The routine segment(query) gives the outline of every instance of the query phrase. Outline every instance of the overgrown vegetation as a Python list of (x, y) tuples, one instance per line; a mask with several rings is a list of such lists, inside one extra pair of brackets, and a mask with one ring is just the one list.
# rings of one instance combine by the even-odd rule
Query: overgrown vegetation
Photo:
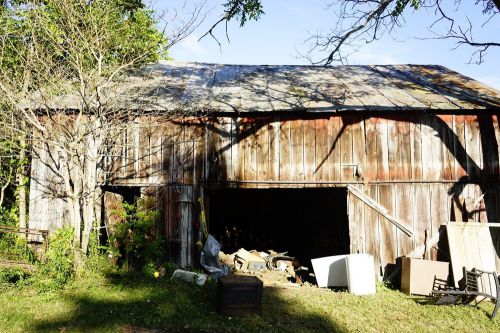
[[(51, 171), (51, 182), (36, 179), (43, 192), (64, 199), (67, 221), (74, 229), (74, 259), (77, 264), (82, 264), (84, 255), (88, 252), (91, 231), (96, 227), (94, 207), (100, 199), (97, 188), (104, 157), (112, 155), (110, 151), (115, 139), (125, 130), (124, 119), (131, 121), (140, 115), (137, 110), (132, 111), (115, 104), (115, 96), (126, 72), (134, 68), (166, 57), (169, 40), (158, 27), (154, 14), (142, 1), (118, 0), (103, 1), (68, 0), (51, 0), (47, 1), (0, 1), (0, 107), (1, 139), (14, 142), (21, 133), (30, 146), (33, 157), (46, 148), (52, 154), (57, 153), (56, 162), (39, 159), (46, 169)], [(67, 108), (55, 108), (51, 102), (62, 96), (71, 96), (79, 106), (73, 117), (68, 117)], [(51, 113), (50, 117), (40, 117), (41, 111)]]
[[(13, 260), (24, 262), (33, 263), (36, 261), (36, 256), (32, 248), (29, 247), (25, 237), (21, 237), (15, 233), (10, 233), (0, 232), (0, 259)], [(0, 226), (6, 226), (13, 227), (17, 226), (18, 220), (18, 210), (14, 202), (12, 205), (7, 205), (4, 207), (0, 207)]]
[(10, 289), (14, 286), (21, 287), (25, 285), (30, 280), (31, 274), (19, 268), (0, 268), (0, 291)]
[(123, 266), (127, 269), (134, 270), (141, 270), (151, 275), (157, 267), (165, 261), (165, 243), (164, 239), (156, 234), (156, 224), (158, 213), (155, 209), (150, 208), (151, 204), (147, 199), (139, 199), (134, 203), (122, 203), (122, 209), (117, 210), (113, 213), (118, 215), (121, 222), (114, 227), (113, 234), (110, 240), (110, 247), (119, 267)]
[(73, 257), (74, 253), (73, 248), (73, 243), (74, 231), (70, 228), (61, 228), (51, 235), (49, 248), (44, 258), (38, 266), (34, 281), (35, 285), (41, 290), (59, 288), (65, 285), (68, 281), (74, 277), (75, 271), (73, 263)]

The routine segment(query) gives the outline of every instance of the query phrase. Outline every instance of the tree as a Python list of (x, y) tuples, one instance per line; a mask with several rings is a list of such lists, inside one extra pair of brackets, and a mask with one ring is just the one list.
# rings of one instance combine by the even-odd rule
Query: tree
[[(434, 21), (428, 28), (432, 35), (427, 38), (451, 40), (455, 43), (456, 47), (465, 46), (472, 48), (471, 62), (482, 63), (489, 48), (500, 46), (499, 35), (491, 36), (491, 40), (483, 41), (477, 41), (474, 36), (473, 29), (481, 29), (488, 24), (492, 23), (500, 11), (500, 0), (474, 0), (475, 7), (482, 12), (483, 22), (471, 22), (467, 17), (461, 21), (456, 13), (463, 5), (461, 0), (454, 1), (432, 0), (339, 0), (334, 2), (326, 2), (326, 7), (337, 9), (337, 19), (335, 25), (326, 33), (313, 34), (307, 41), (310, 46), (304, 56), (314, 64), (330, 64), (335, 61), (344, 62), (350, 53), (358, 49), (361, 45), (375, 41), (386, 35), (394, 32), (405, 24), (405, 15), (413, 10), (421, 11), (426, 10), (429, 14), (434, 16)], [(239, 21), (242, 27), (248, 19), (257, 19), (264, 13), (261, 0), (228, 0), (224, 3), (225, 9), (223, 15), (208, 31), (203, 37), (208, 34), (215, 38), (213, 32), (218, 25), (225, 23), (227, 35), (227, 22), (233, 20)]]
[[(0, 15), (0, 105), (5, 105), (1, 125), (10, 128), (12, 132), (24, 134), (31, 145), (30, 153), (35, 156), (45, 154), (45, 158), (37, 159), (51, 176), (49, 181), (45, 178), (31, 180), (43, 182), (45, 194), (65, 201), (68, 213), (68, 222), (75, 230), (74, 241), (78, 256), (87, 252), (91, 232), (99, 217), (95, 216), (95, 205), (100, 199), (99, 182), (104, 172), (104, 161), (116, 148), (116, 140), (125, 129), (128, 122), (141, 117), (141, 110), (129, 110), (115, 103), (115, 98), (126, 73), (143, 65), (166, 57), (168, 47), (185, 37), (192, 30), (182, 26), (182, 32), (174, 32), (175, 40), (168, 40), (158, 28), (152, 12), (139, 0), (56, 0), (34, 1), (11, 1), (3, 6)], [(69, 99), (80, 107), (69, 110), (64, 105)], [(195, 24), (196, 12), (189, 24)], [(27, 128), (20, 127), (23, 122)]]

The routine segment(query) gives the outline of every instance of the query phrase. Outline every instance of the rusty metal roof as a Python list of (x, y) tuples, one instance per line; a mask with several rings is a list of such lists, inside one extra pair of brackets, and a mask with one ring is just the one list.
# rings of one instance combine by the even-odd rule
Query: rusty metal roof
[[(283, 112), (296, 111), (319, 112), (354, 111), (388, 111), (421, 110), (448, 111), (494, 109), (500, 109), (500, 91), (441, 66), (431, 65), (371, 65), (318, 67), (314, 66), (236, 65), (166, 62), (149, 65), (127, 76), (116, 91), (107, 96), (121, 107), (165, 111), (184, 109), (220, 112)], [(73, 98), (61, 98), (53, 103), (59, 108), (78, 108)]]

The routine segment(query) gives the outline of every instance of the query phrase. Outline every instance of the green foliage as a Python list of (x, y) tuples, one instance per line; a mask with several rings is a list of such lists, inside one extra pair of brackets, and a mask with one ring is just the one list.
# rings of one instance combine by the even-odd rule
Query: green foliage
[(148, 208), (149, 202), (144, 199), (139, 199), (135, 204), (123, 203), (122, 208), (114, 212), (119, 215), (121, 222), (117, 224), (110, 240), (111, 247), (113, 255), (116, 259), (119, 266), (126, 264), (129, 269), (136, 270), (143, 270), (148, 274), (153, 272), (153, 267), (162, 262), (165, 258), (165, 243), (163, 238), (155, 234), (155, 230), (158, 213), (155, 209)]
[(249, 19), (258, 20), (263, 13), (264, 15), (263, 7), (260, 0), (230, 0), (223, 4), (224, 8), (225, 6), (226, 18), (228, 21), (236, 17), (240, 21), (240, 26), (244, 26), (244, 25)]
[(0, 225), (3, 226), (9, 226), (14, 227), (18, 225), (18, 207), (14, 204), (13, 204), (9, 206), (11, 207), (0, 207)]
[[(0, 232), (0, 258), (19, 261), (26, 261), (30, 263), (36, 263), (36, 256), (32, 249), (29, 246), (25, 238), (16, 233), (4, 232)], [(0, 225), (14, 227), (18, 225), (18, 208), (15, 204), (8, 208), (0, 207)]]
[(22, 285), (28, 282), (30, 277), (30, 274), (23, 270), (18, 268), (2, 268), (0, 271), (0, 290), (4, 289), (8, 289), (10, 287), (14, 285)]
[[(3, 210), (8, 209), (16, 205), (16, 191), (17, 181), (16, 177), (18, 172), (28, 164), (28, 158), (21, 159), (19, 158), (20, 150), (26, 147), (20, 147), (18, 142), (12, 139), (12, 133), (8, 133), (7, 129), (0, 129), (0, 204)], [(3, 224), (2, 218), (0, 218), (0, 225)], [(0, 115), (0, 123), (2, 120), (2, 115)], [(24, 180), (24, 186), (28, 181)], [(1, 211), (0, 214), (4, 214), (6, 212)]]
[(91, 234), (89, 245), (88, 256), (84, 258), (84, 262), (83, 271), (80, 272), (80, 275), (92, 277), (96, 277), (108, 275), (114, 272), (115, 268), (114, 264), (107, 255), (109, 250), (108, 246), (103, 246), (99, 244), (99, 235), (98, 230)]
[[(31, 81), (31, 90), (41, 85), (47, 88), (48, 71), (44, 67), (52, 63), (53, 68), (48, 70), (54, 73), (52, 84), (61, 80), (72, 81), (81, 74), (95, 75), (97, 68), (101, 76), (108, 77), (115, 74), (116, 69), (125, 64), (136, 66), (166, 58), (167, 40), (158, 28), (152, 11), (145, 6), (142, 0), (96, 0), (92, 1), (82, 0), (48, 0), (43, 2), (33, 0), (29, 1), (12, 1), (0, 11), (0, 35), (3, 39), (0, 60), (0, 68), (21, 83), (29, 70)], [(42, 58), (37, 63), (28, 63), (34, 60), (27, 55), (34, 51)], [(56, 77), (61, 74), (65, 77)]]
[(19, 237), (19, 235), (15, 233), (0, 233), (0, 258), (7, 259), (7, 260), (24, 261), (31, 263), (35, 263), (37, 260), (36, 256), (34, 252), (29, 246), (25, 238)]
[(49, 247), (43, 260), (38, 266), (35, 278), (39, 290), (44, 290), (58, 288), (63, 286), (74, 277), (74, 249), (73, 245), (74, 231), (72, 228), (62, 228), (51, 234)]
[(391, 14), (393, 16), (397, 16), (401, 15), (405, 8), (409, 5), (416, 10), (418, 10), (422, 4), (420, 0), (397, 0), (396, 5), (394, 9)]

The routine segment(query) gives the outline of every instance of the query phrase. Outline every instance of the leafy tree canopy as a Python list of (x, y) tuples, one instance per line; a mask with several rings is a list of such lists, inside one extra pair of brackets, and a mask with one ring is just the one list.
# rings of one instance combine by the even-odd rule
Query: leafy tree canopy
[[(61, 0), (31, 1), (9, 1), (3, 0), (0, 16), (0, 34), (3, 40), (2, 55), (0, 59), (0, 68), (11, 71), (13, 76), (26, 75), (26, 64), (34, 62), (29, 60), (30, 54), (38, 53), (41, 47), (48, 48), (42, 52), (46, 55), (51, 53), (62, 67), (66, 63), (78, 61), (84, 70), (95, 69), (97, 62), (102, 69), (120, 64), (131, 63), (137, 65), (165, 58), (167, 41), (162, 33), (157, 27), (152, 11), (146, 8), (142, 0), (96, 0), (92, 1), (80, 0), (72, 0), (72, 6), (61, 5)], [(67, 65), (67, 75), (70, 79), (73, 73)], [(100, 38), (91, 38), (95, 43), (89, 43), (92, 34), (97, 34)], [(74, 31), (77, 26), (78, 32)], [(32, 49), (36, 46), (37, 50)]]

